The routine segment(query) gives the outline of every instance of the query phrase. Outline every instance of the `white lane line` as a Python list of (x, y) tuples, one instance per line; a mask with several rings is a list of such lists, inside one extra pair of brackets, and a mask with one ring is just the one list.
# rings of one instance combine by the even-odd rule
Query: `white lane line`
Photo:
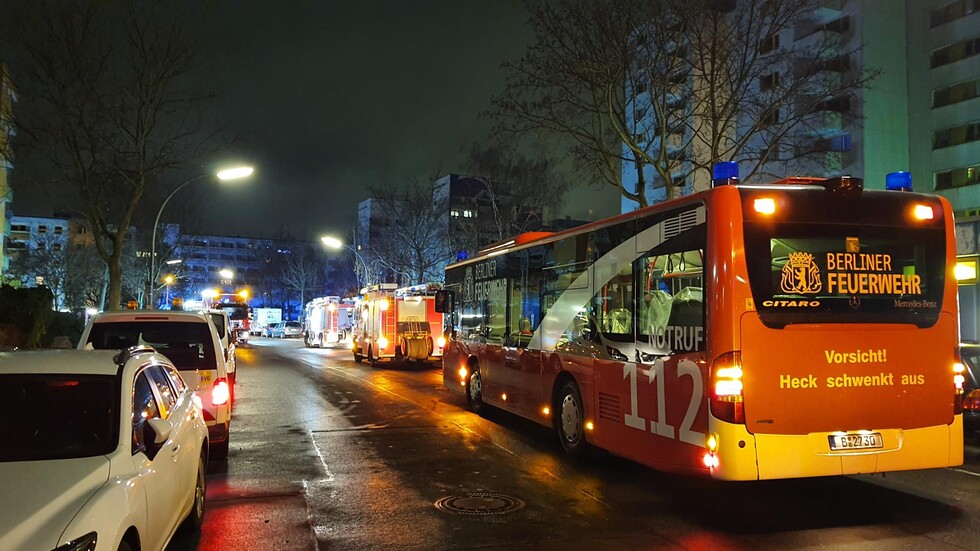
[(334, 476), (327, 465), (320, 449), (317, 444), (312, 431), (309, 431), (309, 436), (318, 458), (322, 466), (326, 476), (325, 476), (324, 480), (330, 481), (334, 481)]

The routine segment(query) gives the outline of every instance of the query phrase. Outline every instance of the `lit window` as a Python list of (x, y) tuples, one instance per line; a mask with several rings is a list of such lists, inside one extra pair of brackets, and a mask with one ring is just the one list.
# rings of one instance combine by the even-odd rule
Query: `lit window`
[(952, 189), (965, 186), (980, 184), (980, 165), (973, 165), (971, 166), (958, 168), (946, 171), (935, 173), (934, 180), (936, 190)]

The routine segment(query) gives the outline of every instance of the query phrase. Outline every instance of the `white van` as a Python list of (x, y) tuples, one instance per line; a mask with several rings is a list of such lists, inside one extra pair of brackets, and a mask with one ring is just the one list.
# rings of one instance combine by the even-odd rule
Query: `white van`
[(228, 455), (231, 412), (231, 387), (221, 344), (215, 327), (209, 315), (202, 312), (130, 310), (101, 313), (93, 316), (80, 337), (78, 349), (114, 349), (123, 350), (135, 345), (149, 345), (170, 359), (189, 388), (193, 389), (201, 400), (203, 412), (209, 434), (209, 454), (212, 459), (223, 459)]

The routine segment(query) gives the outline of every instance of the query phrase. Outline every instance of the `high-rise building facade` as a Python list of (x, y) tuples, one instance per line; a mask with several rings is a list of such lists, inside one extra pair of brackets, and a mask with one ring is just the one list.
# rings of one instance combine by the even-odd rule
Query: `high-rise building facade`
[[(908, 71), (909, 93), (910, 166), (916, 191), (934, 192), (949, 199), (955, 210), (958, 254), (975, 258), (980, 252), (980, 0), (907, 0)], [(966, 339), (980, 340), (980, 286), (971, 282), (960, 286), (961, 336)]]

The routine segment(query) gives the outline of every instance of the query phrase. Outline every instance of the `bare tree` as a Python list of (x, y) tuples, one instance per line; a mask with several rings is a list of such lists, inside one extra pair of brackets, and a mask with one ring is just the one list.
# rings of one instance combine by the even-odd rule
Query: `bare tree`
[(282, 280), (288, 287), (299, 295), (299, 303), (301, 312), (305, 304), (307, 296), (312, 296), (312, 292), (321, 287), (325, 268), (323, 259), (316, 254), (309, 245), (302, 245), (292, 248), (289, 254), (283, 256), (282, 275)]
[(122, 264), (127, 234), (142, 199), (148, 192), (159, 190), (166, 177), (198, 159), (210, 136), (202, 137), (194, 113), (201, 97), (189, 88), (187, 78), (195, 71), (199, 55), (187, 20), (181, 20), (179, 3), (167, 2), (150, 4), (120, 0), (108, 1), (31, 0), (20, 5), (12, 38), (18, 47), (13, 64), (20, 93), (16, 122), (25, 147), (51, 169), (35, 181), (48, 183), (51, 194), (78, 197), (78, 209), (92, 227), (96, 251), (107, 267), (109, 276), (107, 309), (119, 309), (122, 285)]
[[(624, 197), (644, 206), (650, 203), (649, 186), (664, 186), (666, 198), (680, 195), (696, 177), (703, 178), (714, 162), (734, 160), (748, 165), (748, 176), (765, 170), (771, 161), (813, 160), (827, 145), (812, 132), (830, 116), (844, 119), (858, 110), (847, 108), (856, 102), (855, 92), (876, 76), (876, 70), (851, 71), (848, 60), (861, 46), (845, 47), (838, 33), (817, 32), (808, 47), (780, 47), (778, 37), (800, 36), (822, 27), (812, 18), (817, 3), (806, 0), (662, 0), (643, 2), (620, 0), (565, 0), (559, 3), (528, 4), (536, 40), (521, 60), (505, 65), (510, 74), (504, 91), (493, 99), (498, 131), (521, 134), (545, 133), (568, 138), (578, 167), (595, 171)], [(635, 176), (636, 187), (624, 184), (625, 169)]]
[(543, 156), (530, 157), (500, 145), (484, 146), (474, 143), (469, 150), (468, 172), (477, 175), (484, 183), (494, 211), (494, 223), (497, 227), (499, 239), (538, 229), (545, 223), (545, 206), (554, 209), (560, 208), (565, 194), (571, 187), (571, 182), (562, 176), (553, 161)]
[(52, 291), (55, 309), (70, 308), (82, 308), (99, 305), (98, 299), (102, 284), (104, 266), (93, 253), (90, 247), (72, 243), (68, 240), (54, 235), (49, 234), (35, 239), (35, 247), (26, 249), (19, 252), (15, 261), (11, 263), (10, 274), (29, 286), (40, 285), (48, 287)]
[(434, 197), (434, 180), (424, 182), (414, 181), (404, 186), (389, 185), (368, 188), (371, 196), (377, 199), (387, 219), (388, 224), (383, 239), (372, 239), (370, 245), (372, 256), (377, 259), (404, 284), (413, 284), (443, 280), (441, 270), (450, 256), (448, 236), (448, 206), (445, 201)]

